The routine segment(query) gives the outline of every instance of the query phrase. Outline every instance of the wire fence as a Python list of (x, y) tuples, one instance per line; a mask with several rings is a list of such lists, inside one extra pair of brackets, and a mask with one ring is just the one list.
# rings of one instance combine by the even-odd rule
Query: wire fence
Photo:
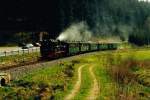
[(36, 48), (24, 49), (9, 51), (0, 52), (0, 70), (3, 69), (8, 68), (12, 66), (19, 66), (30, 63), (38, 61), (38, 60), (40, 56), (40, 49), (41, 48), (37, 47)]
[(4, 52), (0, 51), (0, 57), (5, 57), (15, 55), (13, 56), (18, 55), (27, 54), (28, 52), (28, 54), (36, 52), (40, 52), (40, 48), (38, 47), (34, 47), (36, 48), (23, 49), (16, 50), (8, 51), (2, 51)]

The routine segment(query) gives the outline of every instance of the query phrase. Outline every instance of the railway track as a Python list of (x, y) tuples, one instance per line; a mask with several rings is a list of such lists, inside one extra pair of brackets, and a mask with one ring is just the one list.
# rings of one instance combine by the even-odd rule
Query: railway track
[(0, 71), (3, 71), (8, 70), (14, 68), (18, 68), (22, 66), (32, 65), (35, 64), (40, 63), (45, 61), (39, 60), (37, 61), (25, 62), (23, 62), (19, 64), (7, 66), (5, 66), (1, 68), (0, 67)]
[[(69, 57), (69, 58), (74, 56), (66, 56), (68, 57), (62, 57), (49, 60), (45, 59), (43, 59), (39, 57), (39, 59), (35, 61), (31, 61), (25, 62), (24, 61), (21, 63), (13, 65), (3, 66), (1, 69), (0, 67), (0, 71), (4, 71), (15, 68), (20, 68), (24, 66), (35, 65), (39, 63), (44, 63), (58, 60), (63, 59), (67, 59)], [(80, 56), (78, 55), (73, 55), (76, 56)], [(81, 54), (80, 53), (80, 55), (81, 55)], [(82, 53), (82, 55), (83, 55), (83, 54)]]
[(75, 59), (79, 58), (93, 54), (97, 53), (96, 52), (92, 52), (90, 53), (89, 53), (77, 55), (67, 57), (56, 59), (49, 61), (44, 61), (40, 60), (35, 62), (32, 62), (20, 65), (5, 67), (7, 68), (0, 69), (0, 73), (1, 72), (9, 73), (11, 76), (12, 80), (17, 79), (21, 76), (31, 72), (31, 71), (36, 70), (47, 67), (50, 67), (56, 64), (58, 64), (65, 61), (71, 61)]
[[(51, 60), (42, 60), (40, 57), (38, 60), (34, 61), (24, 62), (18, 64), (7, 66), (2, 66), (4, 67), (0, 68), (0, 71), (3, 71), (8, 70), (14, 68), (19, 68), (23, 66), (25, 66), (34, 65), (40, 63), (45, 63), (51, 61), (62, 59), (67, 59), (68, 57), (71, 58), (69, 57), (79, 56), (79, 53), (78, 55), (71, 55), (67, 57), (63, 57)], [(133, 49), (129, 48), (131, 49), (119, 49), (119, 51), (129, 51), (127, 50), (141, 51), (145, 49), (145, 48), (136, 49), (136, 48)], [(81, 56), (84, 55), (90, 54), (95, 52), (88, 52), (90, 53), (86, 53), (80, 54)], [(150, 48), (147, 49), (150, 50)], [(98, 52), (100, 51), (95, 51)], [(109, 50), (108, 49), (108, 51), (109, 51)]]
[[(67, 61), (71, 61), (71, 60), (85, 56), (91, 55), (96, 53), (98, 52), (89, 52), (91, 53), (86, 53), (78, 55), (70, 56), (68, 57), (60, 58), (48, 61), (41, 60), (30, 62), (23, 63), (18, 65), (8, 66), (6, 66), (2, 68), (0, 68), (0, 72), (3, 72), (10, 73), (12, 77), (12, 79), (15, 79), (19, 77), (20, 75), (25, 74), (33, 70), (40, 68), (49, 67), (55, 64), (57, 64), (61, 62)], [(126, 49), (122, 49), (123, 50), (118, 50), (112, 51), (111, 49), (111, 52), (118, 52), (118, 51), (120, 52), (126, 50)], [(138, 51), (142, 51), (144, 49), (137, 49), (139, 50), (135, 49), (132, 49), (134, 50)], [(132, 50), (131, 49), (127, 49), (128, 50)]]
[[(37, 61), (23, 62), (20, 64), (8, 66), (4, 66), (3, 68), (0, 68), (0, 70), (6, 70), (10, 68), (18, 67), (27, 65), (34, 64), (42, 62), (47, 62), (48, 60), (47, 61), (43, 60), (40, 59), (40, 57)], [(129, 51), (130, 50), (135, 51), (139, 51), (146, 50), (144, 49), (150, 50), (150, 48), (124, 48), (122, 49), (117, 49), (120, 51)], [(86, 54), (91, 53), (93, 52), (88, 52), (86, 53), (80, 53), (80, 55), (82, 54)], [(71, 55), (67, 57), (75, 56), (76, 55)], [(52, 60), (54, 60), (61, 59), (59, 58), (55, 59)], [(100, 51), (96, 51), (94, 52), (98, 52)], [(109, 51), (110, 51), (110, 50), (106, 50)], [(61, 57), (64, 58), (66, 57)], [(115, 50), (113, 50), (113, 51), (114, 51)], [(79, 54), (78, 53), (78, 55), (79, 55)], [(49, 61), (50, 61), (50, 60), (49, 59)], [(112, 50), (111, 50), (111, 51), (112, 51)]]
[[(44, 63), (53, 61), (62, 59), (66, 59), (78, 56), (81, 56), (93, 53), (95, 52), (85, 52), (87, 53), (82, 53), (74, 55), (65, 56), (65, 57), (54, 58), (50, 60), (44, 59), (43, 59), (39, 57), (39, 59), (33, 61), (29, 61), (27, 62), (23, 61), (22, 63), (11, 65), (5, 66), (5, 65), (2, 67), (0, 67), (0, 71), (4, 71), (15, 68), (19, 68), (24, 66), (35, 65), (39, 63)], [(94, 51), (97, 52), (99, 51)]]

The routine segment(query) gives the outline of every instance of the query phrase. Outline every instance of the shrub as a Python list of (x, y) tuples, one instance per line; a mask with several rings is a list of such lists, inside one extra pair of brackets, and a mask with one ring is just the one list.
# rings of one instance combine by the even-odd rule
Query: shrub
[(117, 83), (122, 84), (127, 84), (131, 82), (132, 81), (136, 80), (136, 76), (135, 75), (132, 71), (136, 70), (137, 68), (138, 70), (138, 62), (134, 60), (129, 58), (130, 59), (124, 60), (126, 61), (121, 61), (119, 64), (115, 65), (109, 67), (108, 72), (110, 75)]
[(73, 77), (74, 71), (74, 67), (73, 69), (74, 64), (69, 64), (69, 66), (68, 64), (64, 70), (64, 74), (68, 76), (66, 77)]

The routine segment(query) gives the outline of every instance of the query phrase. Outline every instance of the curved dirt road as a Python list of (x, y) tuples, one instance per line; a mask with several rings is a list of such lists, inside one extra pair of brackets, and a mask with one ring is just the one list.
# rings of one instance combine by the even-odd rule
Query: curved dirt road
[(78, 79), (73, 89), (70, 94), (65, 97), (64, 100), (72, 100), (75, 96), (80, 90), (81, 85), (82, 75), (81, 76), (82, 72), (82, 68), (86, 66), (84, 65), (83, 65), (79, 67), (78, 70)]
[(85, 99), (88, 100), (97, 100), (97, 98), (99, 95), (99, 85), (95, 75), (94, 76), (93, 70), (93, 66), (91, 66), (90, 68), (89, 66), (89, 71), (92, 77), (93, 81), (93, 85), (89, 93), (87, 98)]
[[(93, 66), (92, 66), (90, 67), (89, 68), (89, 72), (92, 78), (92, 81), (91, 81), (93, 85), (89, 92), (87, 98), (86, 96), (85, 100), (97, 100), (97, 99), (99, 95), (99, 89), (100, 91), (99, 86), (99, 85), (95, 75), (93, 71)], [(73, 100), (74, 98), (80, 90), (81, 86), (82, 76), (82, 68), (86, 66), (84, 64), (82, 67), (81, 65), (78, 69), (78, 79), (75, 85), (74, 86), (74, 87), (70, 94), (65, 97), (64, 100)]]

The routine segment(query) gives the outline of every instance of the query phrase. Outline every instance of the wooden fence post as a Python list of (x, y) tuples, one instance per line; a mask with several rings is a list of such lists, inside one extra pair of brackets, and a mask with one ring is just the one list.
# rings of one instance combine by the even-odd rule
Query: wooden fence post
[(24, 62), (24, 48), (23, 50), (23, 64)]
[(4, 54), (6, 58), (6, 53), (8, 52), (4, 51)]
[(18, 56), (19, 54), (19, 49), (18, 51)]

